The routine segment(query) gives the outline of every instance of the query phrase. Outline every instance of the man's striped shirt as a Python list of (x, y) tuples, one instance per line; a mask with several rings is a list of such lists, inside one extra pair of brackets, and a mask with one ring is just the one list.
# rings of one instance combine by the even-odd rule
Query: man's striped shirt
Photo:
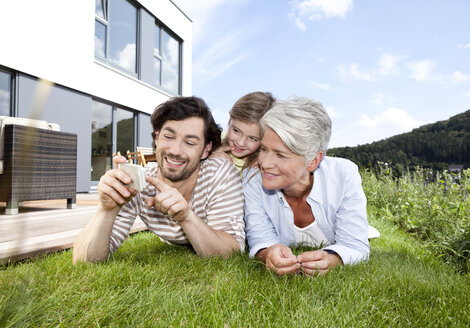
[[(198, 217), (215, 230), (223, 231), (233, 236), (239, 244), (242, 251), (245, 247), (245, 226), (243, 218), (243, 212), (244, 198), (240, 175), (237, 170), (230, 162), (221, 159), (211, 158), (201, 162), (197, 180), (190, 203), (190, 207)], [(140, 217), (149, 230), (153, 232), (163, 240), (174, 244), (186, 244), (190, 243), (179, 223), (151, 207), (146, 207), (145, 198), (156, 196), (157, 189), (148, 182), (145, 190), (139, 193), (120, 210), (115, 221), (110, 238), (110, 254), (115, 252), (128, 235), (129, 231), (135, 220), (136, 216)], [(146, 175), (157, 177), (158, 165), (155, 161), (146, 165)]]

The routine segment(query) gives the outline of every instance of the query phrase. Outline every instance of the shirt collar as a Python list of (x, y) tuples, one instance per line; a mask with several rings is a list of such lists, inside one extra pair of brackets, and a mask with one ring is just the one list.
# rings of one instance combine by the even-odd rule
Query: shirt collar
[(322, 181), (320, 173), (320, 167), (318, 167), (314, 172), (314, 177), (313, 186), (309, 194), (308, 199), (310, 199), (318, 203), (323, 204), (323, 189), (324, 191), (323, 184), (324, 182)]

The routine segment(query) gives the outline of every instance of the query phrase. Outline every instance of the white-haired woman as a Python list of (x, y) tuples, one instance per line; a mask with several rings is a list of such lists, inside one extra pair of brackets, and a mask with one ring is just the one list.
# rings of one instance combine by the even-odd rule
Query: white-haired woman
[[(262, 117), (261, 124), (264, 131), (258, 161), (260, 171), (253, 176), (253, 169), (244, 176), (245, 208), (245, 216), (247, 239), (250, 250), (250, 257), (256, 257), (279, 275), (301, 272), (308, 275), (326, 274), (330, 269), (340, 264), (352, 264), (368, 258), (369, 252), (366, 200), (357, 166), (349, 160), (325, 156), (331, 132), (331, 120), (321, 104), (308, 98), (292, 98), (285, 101), (279, 101)], [(317, 250), (306, 251), (295, 257), (289, 247), (294, 245), (310, 246)]]

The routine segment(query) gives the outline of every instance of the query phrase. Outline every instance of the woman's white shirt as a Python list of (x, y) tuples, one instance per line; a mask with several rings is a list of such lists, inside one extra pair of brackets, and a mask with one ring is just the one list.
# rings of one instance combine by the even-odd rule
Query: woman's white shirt
[(331, 245), (321, 229), (319, 227), (317, 221), (315, 221), (305, 227), (301, 228), (294, 224), (295, 240), (296, 244), (313, 247), (318, 247)]
[[(344, 264), (351, 264), (367, 259), (370, 251), (368, 239), (368, 227), (366, 205), (366, 198), (361, 185), (361, 178), (356, 165), (349, 160), (325, 156), (319, 166), (314, 172), (314, 183), (311, 191), (307, 199), (316, 222), (330, 244), (323, 248), (335, 251), (341, 258)], [(250, 257), (254, 257), (258, 251), (278, 243), (288, 246), (297, 244), (296, 240), (293, 213), (281, 190), (267, 190), (262, 187), (262, 178), (260, 173), (250, 169), (243, 172), (243, 185), (245, 197), (245, 207), (244, 205), (247, 240), (250, 250)]]

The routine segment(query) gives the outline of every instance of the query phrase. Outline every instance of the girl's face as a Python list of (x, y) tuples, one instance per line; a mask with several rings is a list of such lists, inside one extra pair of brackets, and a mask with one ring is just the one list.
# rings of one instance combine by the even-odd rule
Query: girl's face
[(261, 139), (261, 134), (260, 127), (258, 123), (245, 123), (239, 120), (231, 119), (229, 125), (227, 137), (227, 140), (231, 149), (232, 154), (239, 158), (244, 158), (250, 154), (254, 152), (259, 148)]

